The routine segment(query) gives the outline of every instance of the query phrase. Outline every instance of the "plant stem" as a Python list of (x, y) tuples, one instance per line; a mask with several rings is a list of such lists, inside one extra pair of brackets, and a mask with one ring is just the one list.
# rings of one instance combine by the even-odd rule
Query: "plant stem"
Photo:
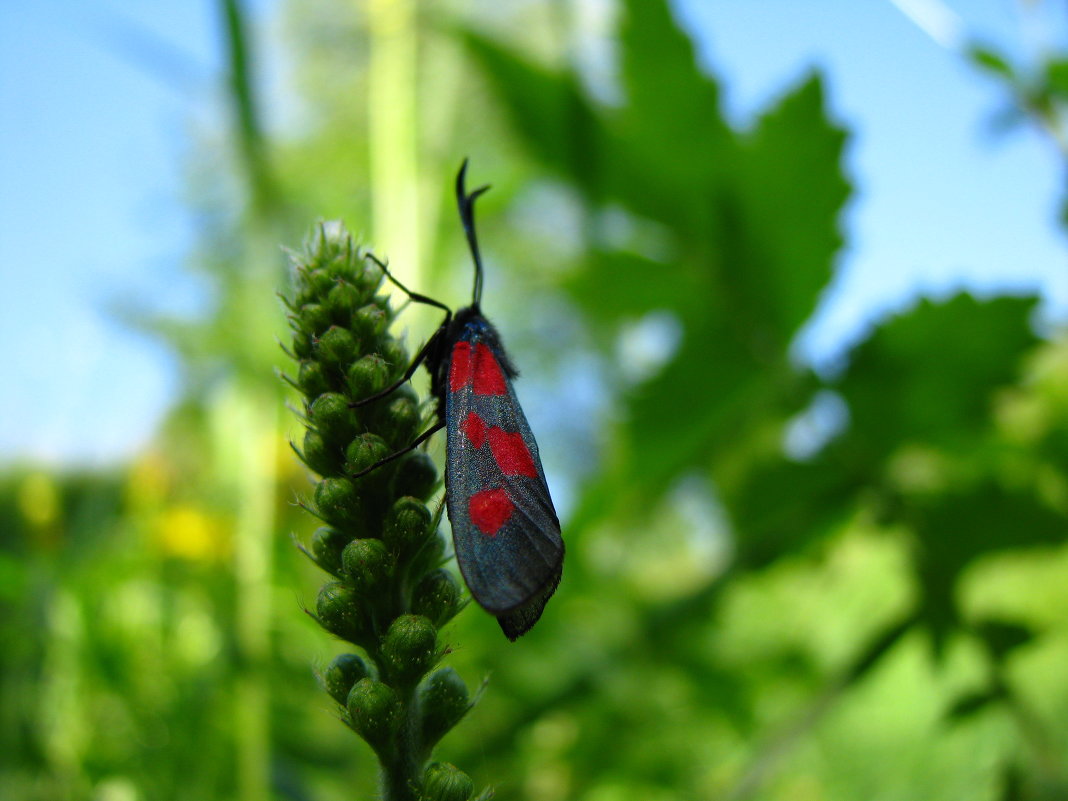
[(421, 786), (422, 772), (422, 760), (418, 759), (416, 738), (418, 730), (418, 719), (416, 714), (413, 691), (409, 690), (402, 695), (402, 727), (397, 740), (397, 752), (392, 760), (383, 766), (382, 777), (382, 793), (384, 801), (417, 801), (416, 787)]

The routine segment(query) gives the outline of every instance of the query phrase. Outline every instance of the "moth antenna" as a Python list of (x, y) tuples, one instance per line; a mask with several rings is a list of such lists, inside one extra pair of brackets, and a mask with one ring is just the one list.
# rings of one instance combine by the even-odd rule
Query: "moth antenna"
[(480, 195), (488, 190), (490, 186), (486, 185), (479, 188), (470, 193), (466, 193), (465, 182), (465, 175), (469, 160), (465, 158), (458, 173), (456, 181), (456, 189), (458, 210), (475, 266), (475, 279), (472, 306), (477, 309), (480, 304), (483, 280), (483, 268), (475, 230), (474, 215), (474, 202)]

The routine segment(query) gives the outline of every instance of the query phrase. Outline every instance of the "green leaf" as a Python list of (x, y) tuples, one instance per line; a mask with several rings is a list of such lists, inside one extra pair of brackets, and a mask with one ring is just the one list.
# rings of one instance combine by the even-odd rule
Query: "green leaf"
[(821, 292), (831, 278), (835, 256), (842, 243), (839, 216), (851, 190), (841, 167), (846, 134), (827, 119), (822, 80), (814, 74), (761, 117), (752, 133), (746, 138), (738, 170), (736, 207), (725, 209), (723, 270), (732, 308), (746, 314), (754, 334), (764, 346), (785, 351), (796, 332), (815, 310)]
[[(952, 490), (911, 500), (906, 512), (915, 533), (917, 542), (917, 572), (922, 595), (922, 613), (933, 634), (937, 654), (947, 633), (961, 624), (955, 596), (957, 581), (967, 566), (979, 558), (991, 553), (1063, 544), (1068, 537), (1063, 515), (1039, 501), (1030, 491), (1004, 487), (992, 480), (987, 480), (965, 490)], [(1005, 630), (990, 630), (994, 647), (1009, 650), (1024, 636), (1021, 631), (1010, 637)]]
[(609, 146), (608, 138), (595, 111), (586, 99), (573, 75), (546, 69), (521, 58), (487, 38), (473, 32), (467, 32), (462, 39), (511, 118), (513, 129), (534, 155), (552, 169), (578, 181), (597, 196), (602, 196), (601, 178), (608, 170), (603, 165)]
[(617, 195), (629, 208), (699, 237), (710, 232), (714, 186), (720, 183), (718, 176), (731, 171), (738, 145), (720, 110), (719, 89), (714, 79), (700, 71), (691, 41), (672, 19), (669, 4), (660, 0), (626, 0), (620, 33), (622, 86), (627, 102), (618, 115), (618, 136), (626, 145), (629, 169)]
[(798, 463), (779, 458), (760, 465), (746, 472), (736, 487), (721, 481), (720, 497), (730, 516), (736, 532), (736, 558), (739, 565), (756, 570), (786, 555), (803, 549), (812, 542), (836, 530), (836, 525), (852, 512), (855, 493), (863, 484), (860, 476), (853, 476), (844, 467), (825, 458), (811, 463)]
[(688, 331), (677, 354), (655, 378), (635, 390), (629, 399), (626, 437), (630, 444), (631, 468), (636, 478), (640, 476), (640, 492), (646, 497), (653, 497), (667, 486), (677, 475), (695, 467), (707, 469), (719, 454), (739, 446), (740, 435), (767, 412), (775, 393), (773, 371), (761, 372), (729, 330), (707, 319), (705, 327)]
[(1033, 641), (1037, 634), (1029, 627), (1020, 623), (998, 620), (983, 620), (976, 627), (976, 632), (981, 638), (996, 661), (1002, 661), (1014, 650)]
[(882, 324), (871, 337), (852, 352), (849, 368), (837, 386), (850, 410), (851, 426), (842, 445), (852, 450), (855, 458), (873, 464), (903, 443), (920, 442), (934, 445), (970, 447), (987, 427), (992, 391), (1015, 380), (1022, 358), (1038, 341), (1028, 322), (1037, 299), (1004, 297), (984, 302), (963, 293), (941, 304), (924, 300), (909, 311)]
[(734, 137), (719, 111), (719, 88), (713, 79), (700, 71), (691, 41), (672, 19), (669, 5), (661, 0), (625, 0), (620, 34), (622, 76), (627, 102), (623, 110), (624, 126), (630, 140), (645, 145), (639, 149), (648, 154), (659, 154), (665, 162), (670, 159), (693, 170), (688, 183), (704, 183), (716, 165), (711, 157), (723, 141)]
[(635, 213), (690, 232), (691, 236), (707, 236), (712, 232), (715, 209), (714, 175), (733, 169), (737, 145), (720, 112), (716, 83), (699, 71), (689, 39), (672, 21), (667, 4), (660, 0), (630, 0), (625, 11), (621, 42), (623, 91), (630, 102), (621, 110), (598, 110), (585, 97), (574, 75), (550, 70), (517, 57), (490, 40), (471, 31), (464, 36), (469, 49), (504, 106), (516, 132), (531, 153), (551, 169), (568, 177), (595, 203), (618, 201)]
[(811, 77), (761, 118), (752, 133), (740, 138), (721, 117), (717, 83), (699, 70), (692, 44), (672, 19), (667, 2), (627, 0), (620, 37), (624, 106), (617, 111), (599, 111), (583, 98), (575, 78), (527, 63), (474, 33), (467, 42), (532, 153), (552, 169), (568, 175), (591, 203), (621, 203), (640, 229), (655, 220), (670, 251), (661, 261), (605, 242), (569, 283), (575, 298), (607, 326), (657, 308), (673, 312), (684, 331), (680, 348), (661, 373), (632, 394), (627, 412), (631, 477), (640, 473), (643, 497), (652, 497), (681, 472), (696, 466), (704, 469), (758, 429), (800, 408), (809, 396), (796, 393), (797, 377), (787, 358), (790, 341), (815, 308), (841, 242), (837, 218), (850, 189), (839, 167), (845, 135), (826, 119), (821, 81)]
[(1068, 100), (1068, 58), (1052, 58), (1045, 66), (1046, 81), (1049, 93), (1053, 96), (1062, 100)]
[(991, 48), (984, 45), (976, 44), (967, 49), (967, 56), (972, 63), (981, 69), (1014, 85), (1019, 82), (1015, 71), (1009, 62), (1000, 54)]
[(700, 276), (678, 263), (667, 264), (630, 252), (595, 249), (588, 256), (583, 269), (568, 277), (566, 287), (576, 302), (580, 304), (594, 322), (609, 327), (614, 334), (614, 325), (621, 320), (638, 318), (655, 309), (678, 311), (701, 302), (702, 297), (707, 295), (708, 289), (701, 287)]
[(958, 697), (946, 712), (947, 719), (957, 722), (967, 719), (982, 711), (991, 704), (1001, 701), (1005, 696), (997, 687), (978, 691), (969, 692)]
[[(660, 375), (636, 392), (630, 408), (630, 436), (644, 477), (652, 475), (655, 486), (693, 465), (709, 465), (719, 451), (735, 447), (746, 429), (777, 419), (808, 399), (793, 392), (795, 380), (787, 353), (793, 335), (815, 307), (820, 291), (830, 277), (834, 254), (840, 243), (836, 216), (849, 191), (839, 166), (844, 135), (824, 119), (821, 83), (815, 78), (805, 83), (764, 117), (747, 143), (731, 191), (720, 190), (735, 200), (722, 206), (719, 227), (720, 253), (697, 262), (695, 268), (705, 272), (705, 295), (700, 294), (699, 283), (687, 288), (686, 306), (679, 310), (685, 330), (682, 346)], [(694, 242), (684, 249), (700, 257), (701, 244)]]

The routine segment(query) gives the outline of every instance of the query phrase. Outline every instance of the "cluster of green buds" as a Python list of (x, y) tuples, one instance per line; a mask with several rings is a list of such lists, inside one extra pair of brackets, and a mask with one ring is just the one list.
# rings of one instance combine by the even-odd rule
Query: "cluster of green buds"
[(300, 254), (292, 254), (295, 280), (292, 293), (284, 297), (293, 335), (288, 353), (299, 365), (296, 378), (285, 377), (302, 395), (306, 431), (297, 455), (320, 477), (307, 508), (322, 521), (305, 553), (332, 578), (321, 589), (312, 616), (328, 631), (363, 652), (339, 655), (324, 671), (321, 683), (340, 707), (341, 719), (370, 745), (382, 766), (382, 796), (389, 801), (468, 801), (473, 795), (471, 778), (450, 764), (428, 763), (433, 747), (473, 706), (466, 685), (451, 667), (437, 667), (446, 651), (438, 632), (464, 605), (459, 583), (443, 565), (445, 548), (437, 529), (442, 507), (433, 515), (426, 504), (439, 487), (437, 468), (425, 452), (417, 449), (379, 465), (387, 457), (407, 448), (425, 426), (428, 408), (407, 383), (377, 400), (365, 402), (400, 380), (410, 362), (408, 352), (389, 331), (394, 315), (388, 297), (379, 293), (384, 273), (338, 223), (320, 224)]

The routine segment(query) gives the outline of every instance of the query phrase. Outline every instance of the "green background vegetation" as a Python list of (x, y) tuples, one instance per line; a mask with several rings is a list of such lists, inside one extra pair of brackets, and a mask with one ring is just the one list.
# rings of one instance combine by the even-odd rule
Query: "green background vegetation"
[[(462, 155), (473, 156), (473, 181), (494, 183), (478, 210), (490, 267), (485, 306), (504, 326), (527, 374), (519, 392), (561, 414), (538, 438), (566, 442), (548, 469), (569, 483), (564, 581), (533, 633), (509, 646), (491, 618), (471, 608), (446, 630), (450, 663), (472, 686), (489, 677), (481, 702), (437, 751), (507, 799), (1068, 799), (1068, 345), (1060, 334), (1040, 340), (1032, 324), (1036, 298), (954, 296), (924, 301), (876, 325), (834, 374), (817, 374), (791, 357), (791, 343), (814, 310), (844, 243), (839, 217), (853, 190), (841, 169), (849, 134), (828, 118), (820, 76), (801, 76), (742, 131), (723, 119), (716, 80), (696, 69), (692, 47), (660, 1), (623, 1), (617, 47), (620, 103), (597, 103), (548, 47), (519, 47), (454, 14), (379, 0), (356, 9), (323, 0), (294, 0), (288, 22), (308, 125), (300, 136), (272, 142), (263, 132), (241, 5), (226, 2), (233, 132), (225, 150), (205, 152), (193, 182), (209, 187), (199, 248), (189, 261), (217, 287), (217, 307), (200, 321), (140, 320), (182, 353), (187, 390), (153, 442), (126, 467), (104, 474), (10, 470), (0, 481), (0, 794), (9, 799), (322, 799), (374, 797), (377, 771), (372, 753), (338, 722), (311, 669), (343, 650), (301, 613), (325, 578), (292, 547), (291, 531), (307, 538), (315, 523), (293, 503), (311, 486), (285, 440), (297, 430), (273, 367), (285, 362), (274, 341), (286, 328), (274, 291), (287, 281), (278, 243), (297, 244), (315, 218), (340, 218), (367, 231), (404, 281), (459, 305), (469, 293), (470, 272), (451, 204), (450, 181)], [(1025, 76), (991, 52), (975, 52), (971, 62), (1056, 142), (1068, 89), (1066, 62), (1051, 57)], [(632, 363), (618, 357), (620, 333), (648, 320), (671, 320), (680, 337), (659, 361)], [(566, 391), (577, 373), (596, 383), (595, 413)], [(410, 308), (410, 345), (433, 329), (433, 315)], [(540, 181), (555, 202), (532, 208), (524, 189)], [(553, 42), (553, 18), (527, 38)]]

